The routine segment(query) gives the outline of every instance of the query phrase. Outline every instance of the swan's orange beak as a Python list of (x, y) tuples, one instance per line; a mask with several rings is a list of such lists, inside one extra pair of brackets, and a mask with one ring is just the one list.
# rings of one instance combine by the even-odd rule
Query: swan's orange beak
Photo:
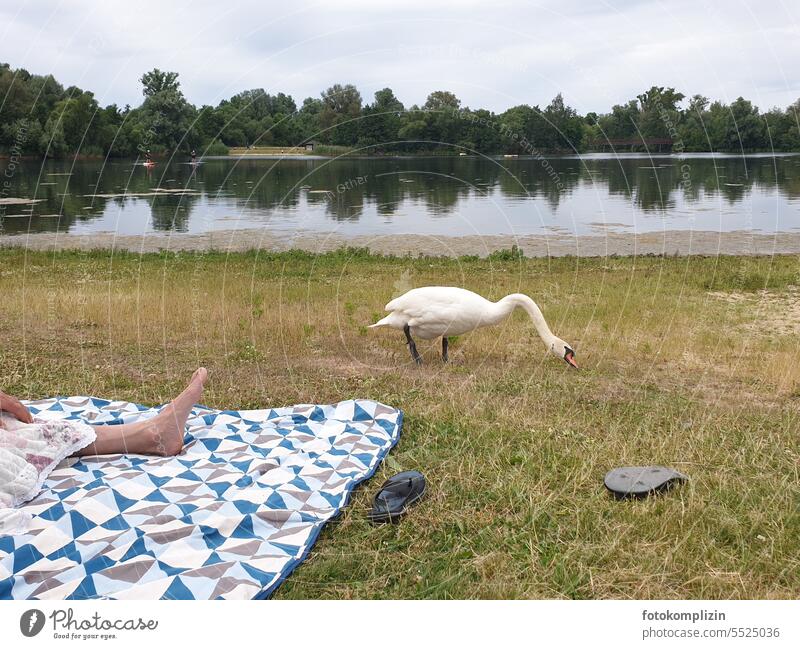
[(564, 356), (564, 360), (572, 367), (578, 370), (578, 366), (575, 361), (574, 357), (574, 353), (572, 350), (568, 350)]

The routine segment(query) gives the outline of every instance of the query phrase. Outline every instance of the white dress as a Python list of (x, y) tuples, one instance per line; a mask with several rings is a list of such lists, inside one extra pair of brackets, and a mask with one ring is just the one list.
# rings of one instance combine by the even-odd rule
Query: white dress
[(24, 527), (26, 519), (16, 507), (36, 497), (49, 474), (61, 461), (95, 441), (96, 433), (92, 427), (80, 421), (68, 420), (35, 421), (31, 424), (21, 422), (7, 413), (0, 413), (0, 534), (17, 533)]

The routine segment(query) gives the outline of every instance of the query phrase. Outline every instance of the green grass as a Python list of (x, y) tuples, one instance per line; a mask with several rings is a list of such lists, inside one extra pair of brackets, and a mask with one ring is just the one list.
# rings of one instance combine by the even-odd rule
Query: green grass
[[(26, 398), (83, 392), (147, 403), (166, 402), (200, 363), (210, 369), (205, 404), (222, 408), (248, 408), (364, 397), (403, 408), (406, 416), (402, 439), (371, 482), (359, 489), (341, 518), (327, 526), (309, 557), (277, 592), (278, 598), (796, 598), (800, 593), (799, 462), (800, 362), (796, 328), (786, 317), (796, 305), (800, 258), (689, 258), (525, 259), (512, 252), (487, 259), (387, 258), (352, 249), (315, 257), (306, 253), (190, 253), (154, 255), (0, 250), (0, 323), (4, 338), (0, 361), (3, 390)], [(523, 312), (517, 313), (503, 325), (460, 337), (451, 346), (451, 365), (441, 365), (438, 344), (419, 343), (426, 365), (413, 368), (400, 332), (367, 329), (394, 294), (425, 284), (460, 284), (495, 300), (510, 292), (526, 292), (538, 302), (555, 333), (576, 346), (579, 372), (546, 353)], [(613, 466), (637, 463), (665, 463), (691, 475), (689, 484), (657, 499), (616, 503), (603, 491), (602, 475)], [(413, 468), (426, 473), (430, 494), (400, 525), (373, 527), (365, 520), (372, 492), (390, 473)]]

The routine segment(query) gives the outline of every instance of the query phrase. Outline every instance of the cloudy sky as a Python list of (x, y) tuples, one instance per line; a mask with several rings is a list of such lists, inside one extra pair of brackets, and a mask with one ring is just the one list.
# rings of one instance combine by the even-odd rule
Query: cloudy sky
[(558, 91), (581, 112), (607, 110), (653, 85), (673, 86), (688, 95), (697, 93), (729, 101), (742, 94), (763, 108), (788, 105), (800, 96), (800, 4), (795, 0), (595, 0), (520, 1), (462, 0), (338, 0), (331, 2), (232, 0), (138, 0), (125, 2), (93, 0), (6, 0), (0, 3), (0, 60), (36, 73), (53, 73), (60, 82), (93, 90), (101, 103), (140, 104), (139, 75), (154, 67), (178, 71), (186, 97), (195, 104), (213, 104), (243, 89), (259, 87), (292, 94), (299, 102), (336, 82), (356, 84), (367, 101), (379, 89), (389, 85), (407, 106), (422, 102), (432, 89), (454, 90), (466, 106), (501, 110), (520, 103), (546, 104)]

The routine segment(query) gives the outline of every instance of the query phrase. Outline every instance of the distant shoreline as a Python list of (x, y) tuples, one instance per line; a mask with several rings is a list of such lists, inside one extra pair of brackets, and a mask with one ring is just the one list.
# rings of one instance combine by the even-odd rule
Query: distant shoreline
[(293, 250), (321, 253), (349, 247), (369, 249), (372, 253), (396, 256), (443, 256), (450, 257), (477, 256), (481, 257), (516, 246), (528, 257), (566, 256), (589, 257), (652, 255), (701, 256), (731, 255), (764, 256), (780, 254), (800, 254), (800, 233), (759, 234), (746, 231), (720, 232), (675, 230), (634, 234), (613, 232), (600, 235), (542, 235), (438, 236), (411, 234), (344, 237), (336, 233), (296, 232), (262, 229), (244, 229), (193, 234), (160, 232), (143, 235), (116, 235), (110, 232), (81, 234), (59, 233), (37, 233), (0, 236), (0, 248), (15, 247), (39, 250), (81, 250), (112, 249), (146, 253), (163, 251), (209, 251), (240, 252), (259, 250), (275, 252)]
[[(337, 156), (312, 153), (253, 153), (214, 155), (198, 155), (199, 160), (238, 160), (253, 159), (278, 160), (335, 160), (339, 158), (358, 159), (379, 159), (460, 158), (484, 158), (500, 160), (538, 160), (537, 156), (520, 154), (516, 155), (470, 153), (462, 156), (457, 153), (439, 153), (433, 152), (376, 154), (353, 152), (348, 152)], [(595, 157), (606, 159), (669, 158), (679, 159), (708, 158), (728, 159), (733, 158), (745, 158), (790, 157), (800, 155), (800, 151), (753, 151), (741, 153), (722, 151), (701, 151), (678, 153), (672, 152), (585, 151), (577, 153), (555, 152), (542, 153), (544, 158), (577, 159)], [(124, 162), (138, 160), (129, 156), (111, 156), (80, 154), (76, 156), (44, 158), (38, 155), (26, 155), (13, 155), (14, 159), (25, 161), (57, 162), (92, 161)], [(154, 159), (161, 164), (168, 164), (190, 160), (189, 156), (183, 154), (172, 157), (161, 155), (153, 155)], [(0, 151), (0, 160), (8, 160), (13, 156), (5, 151)]]
[(780, 158), (798, 156), (800, 152), (780, 152), (758, 151), (741, 153), (727, 152), (713, 152), (705, 151), (677, 153), (673, 152), (620, 152), (586, 151), (577, 153), (555, 152), (543, 153), (541, 157), (530, 155), (480, 154), (476, 153), (465, 154), (424, 152), (416, 153), (397, 153), (375, 154), (353, 152), (345, 153), (336, 156), (317, 154), (235, 154), (202, 156), (201, 160), (208, 160), (283, 159), (289, 160), (306, 159), (316, 160), (357, 159), (389, 160), (396, 159), (444, 158), (451, 159), (478, 158), (496, 160), (518, 160), (522, 161), (548, 159), (641, 159), (668, 158), (678, 160), (692, 159), (771, 158)]

